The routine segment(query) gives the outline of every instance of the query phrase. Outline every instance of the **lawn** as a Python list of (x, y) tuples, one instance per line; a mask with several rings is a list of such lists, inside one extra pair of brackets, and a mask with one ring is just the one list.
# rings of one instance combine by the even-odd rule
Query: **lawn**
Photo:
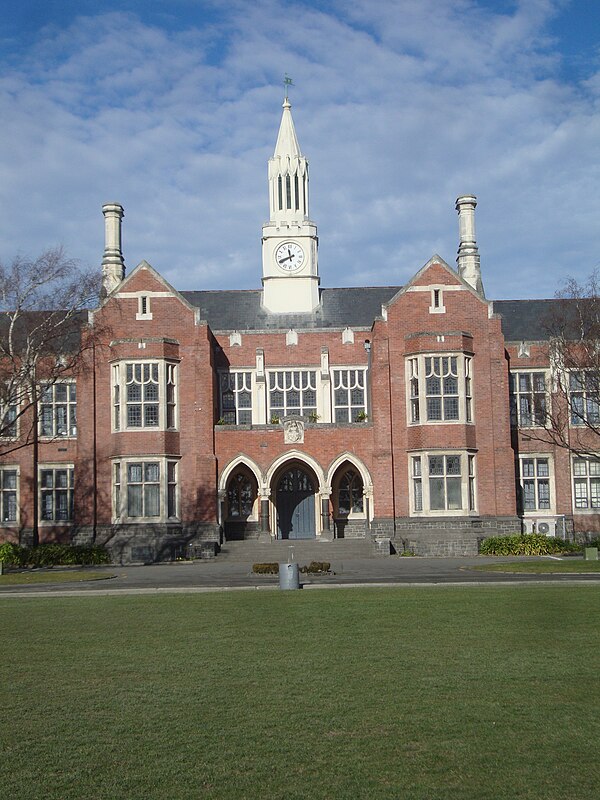
[(0, 587), (8, 586), (42, 584), (69, 583), (86, 581), (105, 580), (115, 576), (104, 572), (97, 572), (85, 570), (59, 570), (23, 571), (8, 572), (0, 575)]
[(275, 590), (142, 597), (0, 598), (3, 655), (0, 664), (2, 693), (0, 785), (9, 788), (10, 800), (196, 800), (202, 798), (281, 800), (383, 798), (408, 800), (597, 799), (600, 779), (596, 744), (600, 739), (600, 705), (597, 699), (600, 595), (595, 585), (565, 586), (373, 588), (282, 592)]
[(507, 562), (495, 564), (487, 564), (471, 566), (466, 569), (488, 572), (539, 574), (563, 574), (567, 573), (578, 574), (588, 574), (600, 572), (600, 561), (589, 561), (569, 559), (565, 560), (556, 560), (552, 559), (547, 561)]

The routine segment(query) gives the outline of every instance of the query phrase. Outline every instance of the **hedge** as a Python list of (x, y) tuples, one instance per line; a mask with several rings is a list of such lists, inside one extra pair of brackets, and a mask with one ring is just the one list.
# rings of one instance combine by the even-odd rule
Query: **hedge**
[(479, 549), (480, 555), (546, 555), (578, 551), (581, 547), (569, 542), (540, 534), (518, 534), (520, 535), (489, 537), (481, 542)]
[(109, 564), (111, 561), (109, 553), (102, 547), (48, 543), (32, 547), (21, 546), (13, 543), (5, 543), (0, 546), (0, 562), (17, 567), (49, 567), (63, 565), (96, 565)]

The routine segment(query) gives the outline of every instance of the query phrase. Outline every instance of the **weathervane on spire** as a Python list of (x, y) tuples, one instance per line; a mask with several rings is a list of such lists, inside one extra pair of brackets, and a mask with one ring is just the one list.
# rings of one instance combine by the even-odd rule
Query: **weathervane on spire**
[(285, 99), (287, 102), (288, 98), (288, 91), (289, 87), (294, 85), (292, 79), (285, 73), (284, 81), (285, 95)]

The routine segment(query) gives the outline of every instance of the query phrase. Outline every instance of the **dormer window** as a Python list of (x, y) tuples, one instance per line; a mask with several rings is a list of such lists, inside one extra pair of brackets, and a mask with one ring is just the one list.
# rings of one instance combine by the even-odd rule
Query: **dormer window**
[(152, 316), (150, 304), (150, 297), (147, 295), (140, 295), (138, 298), (138, 312), (136, 316), (136, 320), (151, 320)]

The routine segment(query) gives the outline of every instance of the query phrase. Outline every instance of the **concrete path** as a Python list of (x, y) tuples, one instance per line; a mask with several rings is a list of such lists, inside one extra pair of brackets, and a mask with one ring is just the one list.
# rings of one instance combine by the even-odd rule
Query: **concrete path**
[[(213, 560), (142, 566), (92, 567), (89, 571), (106, 573), (107, 580), (74, 583), (0, 587), (0, 596), (30, 596), (175, 592), (190, 592), (224, 590), (247, 588), (275, 588), (279, 586), (278, 576), (259, 576), (252, 573), (251, 564), (221, 561), (217, 558)], [(326, 576), (300, 576), (300, 581), (304, 588), (367, 585), (521, 584), (528, 583), (543, 583), (600, 582), (600, 573), (552, 575), (532, 575), (491, 573), (469, 570), (469, 566), (510, 561), (545, 560), (522, 558), (405, 558), (391, 557), (379, 559), (356, 559), (331, 563), (333, 574)]]

